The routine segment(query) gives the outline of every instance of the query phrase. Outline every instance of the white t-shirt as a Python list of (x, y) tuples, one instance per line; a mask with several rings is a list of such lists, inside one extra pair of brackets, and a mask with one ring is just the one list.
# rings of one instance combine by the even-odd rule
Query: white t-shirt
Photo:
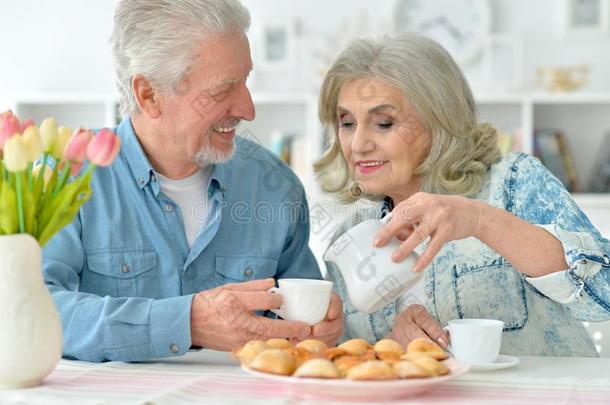
[(190, 176), (182, 179), (170, 179), (158, 173), (156, 173), (160, 183), (160, 190), (171, 199), (179, 206), (182, 213), (185, 233), (189, 248), (191, 247), (200, 229), (208, 223), (211, 209), (211, 201), (208, 197), (208, 183), (212, 168), (211, 166), (206, 166)]

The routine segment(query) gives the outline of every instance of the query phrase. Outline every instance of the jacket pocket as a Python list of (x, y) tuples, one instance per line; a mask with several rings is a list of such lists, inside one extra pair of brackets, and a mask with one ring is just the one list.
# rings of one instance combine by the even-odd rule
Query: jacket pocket
[(215, 276), (217, 279), (217, 284), (222, 284), (249, 281), (249, 280), (270, 278), (275, 277), (277, 270), (278, 260), (272, 257), (264, 256), (250, 256), (252, 255), (237, 256), (221, 255), (217, 254), (215, 257)]
[(87, 265), (89, 271), (83, 274), (82, 284), (87, 291), (103, 296), (107, 295), (117, 297), (155, 297), (158, 293), (159, 287), (155, 269), (157, 265), (157, 257), (155, 252), (151, 250), (140, 250), (142, 251), (98, 252), (87, 255)]
[(475, 267), (459, 266), (453, 266), (453, 281), (458, 314), (460, 318), (486, 318), (504, 321), (504, 331), (513, 331), (522, 329), (526, 324), (528, 316), (525, 288), (520, 274), (508, 263), (504, 259), (500, 259), (489, 265)]

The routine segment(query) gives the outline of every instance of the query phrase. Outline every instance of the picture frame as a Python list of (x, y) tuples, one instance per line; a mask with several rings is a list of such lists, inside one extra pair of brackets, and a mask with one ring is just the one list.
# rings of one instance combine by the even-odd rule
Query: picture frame
[(290, 70), (294, 65), (295, 49), (295, 24), (291, 21), (275, 21), (273, 22), (266, 22), (261, 24), (258, 30), (257, 51), (257, 67), (264, 71)]
[(610, 0), (564, 0), (564, 36), (593, 36), (608, 35), (609, 30), (610, 8)]

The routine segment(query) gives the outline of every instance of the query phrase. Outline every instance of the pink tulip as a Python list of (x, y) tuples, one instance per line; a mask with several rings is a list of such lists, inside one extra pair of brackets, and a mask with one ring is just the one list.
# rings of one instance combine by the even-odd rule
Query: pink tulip
[(92, 130), (86, 130), (81, 128), (73, 134), (67, 144), (64, 151), (64, 159), (73, 163), (79, 163), (83, 162), (86, 156), (87, 146), (91, 140), (93, 136)]
[(27, 128), (31, 126), (35, 126), (35, 123), (33, 119), (29, 119), (21, 123), (21, 133), (24, 133)]
[(0, 150), (2, 150), (4, 144), (7, 139), (11, 137), (15, 134), (21, 132), (21, 125), (18, 118), (10, 110), (5, 112), (0, 115)]
[(107, 128), (103, 128), (99, 132), (88, 145), (87, 150), (87, 158), (94, 164), (98, 166), (109, 166), (116, 157), (120, 149), (120, 139), (114, 132)]

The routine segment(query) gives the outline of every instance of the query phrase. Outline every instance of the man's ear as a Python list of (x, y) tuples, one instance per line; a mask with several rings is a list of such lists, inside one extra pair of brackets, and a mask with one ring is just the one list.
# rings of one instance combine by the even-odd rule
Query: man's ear
[(161, 115), (160, 94), (152, 86), (148, 80), (144, 76), (137, 74), (132, 79), (132, 89), (135, 99), (140, 111), (145, 114), (150, 118), (156, 119)]

